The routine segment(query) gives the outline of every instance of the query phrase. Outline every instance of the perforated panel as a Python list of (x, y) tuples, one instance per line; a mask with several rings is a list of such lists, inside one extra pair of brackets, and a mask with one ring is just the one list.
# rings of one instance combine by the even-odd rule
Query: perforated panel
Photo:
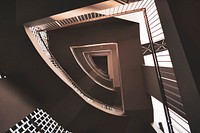
[(29, 115), (22, 120), (14, 126), (11, 128), (10, 128), (8, 132), (13, 133), (42, 133), (72, 133), (67, 130), (66, 130), (62, 127), (48, 114), (41, 109), (37, 109), (34, 111)]

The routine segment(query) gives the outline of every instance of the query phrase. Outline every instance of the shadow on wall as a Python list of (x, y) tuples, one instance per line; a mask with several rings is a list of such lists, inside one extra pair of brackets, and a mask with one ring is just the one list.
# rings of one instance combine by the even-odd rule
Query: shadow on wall
[(7, 80), (9, 79), (1, 79), (0, 82), (0, 133), (6, 132), (7, 130), (22, 119), (36, 109), (36, 107), (31, 103), (30, 99), (21, 92), (19, 91), (19, 87), (9, 81)]

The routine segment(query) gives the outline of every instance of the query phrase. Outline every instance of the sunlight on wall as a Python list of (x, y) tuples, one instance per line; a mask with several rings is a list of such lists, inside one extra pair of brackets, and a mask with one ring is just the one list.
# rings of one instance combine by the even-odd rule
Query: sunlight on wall
[(154, 111), (154, 121), (157, 125), (159, 127), (158, 123), (161, 122), (162, 122), (162, 123), (165, 133), (168, 133), (169, 132), (168, 129), (166, 120), (164, 111), (163, 104), (159, 101), (153, 97), (151, 97)]
[[(156, 53), (159, 66), (160, 67), (167, 67), (172, 68), (172, 63), (169, 55), (169, 51), (167, 50), (164, 51)], [(146, 66), (155, 66), (154, 63), (152, 55), (151, 54), (149, 55), (145, 55), (144, 57), (144, 61)]]

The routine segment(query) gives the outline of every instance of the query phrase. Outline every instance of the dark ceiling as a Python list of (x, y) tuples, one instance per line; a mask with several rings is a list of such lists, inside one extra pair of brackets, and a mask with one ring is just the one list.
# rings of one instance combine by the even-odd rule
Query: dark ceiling
[[(112, 131), (121, 133), (128, 129), (134, 128), (139, 131), (139, 130), (144, 129), (143, 121), (151, 115), (145, 112), (136, 113), (130, 120), (129, 117), (114, 117), (97, 110), (92, 107), (85, 104), (65, 83), (61, 81), (53, 71), (49, 68), (36, 51), (31, 42), (28, 38), (24, 31), (23, 24), (30, 21), (66, 11), (77, 8), (103, 1), (104, 0), (85, 0), (80, 2), (80, 0), (33, 0), (35, 1), (25, 0), (7, 0), (2, 2), (1, 1), (0, 9), (2, 14), (0, 24), (1, 28), (0, 33), (0, 72), (7, 75), (8, 79), (21, 88), (17, 91), (24, 93), (32, 99), (33, 103), (32, 103), (48, 112), (64, 127), (77, 132), (80, 132), (78, 128), (76, 128), (76, 124), (80, 125), (79, 127), (81, 131), (86, 133), (93, 132), (99, 132), (103, 133)], [(139, 119), (138, 123), (134, 123), (134, 119)], [(85, 121), (90, 120), (89, 124), (85, 123), (84, 119)], [(129, 127), (132, 126), (128, 123), (132, 123), (133, 127)], [(108, 125), (112, 122), (112, 126)], [(90, 115), (86, 116), (89, 112)], [(102, 128), (105, 126), (106, 124), (106, 128)], [(142, 117), (138, 117), (142, 115)], [(80, 105), (82, 106), (75, 106)]]

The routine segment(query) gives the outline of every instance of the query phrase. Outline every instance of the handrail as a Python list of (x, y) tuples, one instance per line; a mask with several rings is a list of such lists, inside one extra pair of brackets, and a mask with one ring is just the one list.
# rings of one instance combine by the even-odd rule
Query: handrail
[[(84, 92), (71, 78), (64, 70), (60, 65), (52, 54), (48, 47), (45, 44), (45, 42), (41, 36), (39, 32), (36, 31), (34, 27), (29, 28), (25, 27), (25, 29), (29, 37), (32, 41), (35, 47), (39, 53), (43, 58), (49, 66), (60, 78), (76, 92), (82, 99), (91, 105), (105, 112), (113, 115), (122, 116), (124, 115), (124, 110), (125, 109), (112, 106), (105, 104), (98, 100), (91, 97)], [(39, 48), (38, 46), (39, 43)]]
[[(136, 2), (132, 3), (128, 5), (127, 4), (112, 8), (101, 11), (96, 11), (84, 14), (78, 16), (74, 16), (70, 18), (65, 19), (65, 18), (44, 24), (36, 25), (32, 27), (38, 27), (36, 26), (40, 27), (40, 25), (42, 25), (47, 29), (42, 29), (38, 28), (35, 32), (39, 32), (37, 33), (47, 30), (53, 30), (59, 28), (70, 26), (93, 21), (101, 20), (106, 18), (115, 17), (122, 15), (123, 15), (136, 12), (143, 11), (143, 12), (145, 19), (145, 23), (147, 28), (151, 49), (151, 51), (153, 54), (154, 61), (155, 67), (157, 74), (158, 79), (161, 90), (164, 103), (164, 107), (167, 119), (168, 125), (168, 127), (171, 133), (173, 132), (173, 129), (171, 124), (171, 120), (169, 114), (168, 107), (166, 101), (165, 92), (164, 92), (162, 80), (161, 75), (159, 68), (159, 64), (158, 64), (154, 42), (159, 41), (164, 39), (164, 36), (162, 28), (158, 14), (158, 12), (152, 10), (156, 10), (154, 6), (155, 6), (155, 4), (154, 0), (142, 0), (144, 1)], [(55, 67), (60, 69), (61, 73), (64, 73), (65, 76), (68, 77), (64, 72), (64, 71), (60, 65), (59, 67), (59, 65), (55, 59), (51, 60)], [(122, 109), (118, 109), (120, 115), (124, 114), (124, 109), (122, 104)], [(70, 85), (75, 91), (75, 92), (79, 91), (80, 88), (75, 85), (74, 89), (72, 85)], [(158, 33), (157, 35), (154, 28), (158, 26), (161, 26)], [(79, 95), (87, 102), (87, 100), (83, 97), (87, 94), (85, 94), (84, 95), (82, 91)], [(101, 110), (105, 107), (103, 106), (98, 106), (97, 108)], [(40, 47), (43, 49), (43, 52), (48, 51), (43, 46)], [(51, 57), (52, 55), (46, 52), (46, 56)], [(110, 108), (111, 111), (113, 107), (107, 106), (106, 104), (105, 108)], [(114, 112), (110, 112), (106, 109), (107, 110), (102, 110), (104, 111), (112, 114)], [(151, 19), (156, 16), (158, 18), (155, 20)], [(65, 82), (68, 84), (76, 84), (73, 82), (71, 83)], [(98, 101), (96, 102), (101, 104), (99, 105), (105, 105)], [(155, 34), (152, 38), (152, 33), (156, 33)], [(152, 20), (153, 22), (150, 23), (148, 22)], [(66, 79), (68, 80), (71, 82), (71, 79)], [(65, 80), (62, 76), (61, 79)], [(46, 61), (47, 63), (48, 65), (48, 61)], [(50, 67), (52, 68), (51, 64)]]
[(170, 133), (173, 133), (173, 129), (171, 120), (168, 108), (167, 99), (166, 101), (165, 93), (163, 85), (161, 76), (158, 63), (156, 55), (156, 51), (153, 43), (153, 39), (152, 38), (150, 29), (146, 13), (146, 12), (145, 8), (143, 13), (144, 13), (146, 28), (147, 26), (148, 37), (149, 35), (150, 44), (152, 52), (153, 59), (155, 66), (156, 73), (157, 77), (160, 90), (163, 103), (163, 106), (164, 110), (167, 123), (168, 129)]
[[(50, 67), (51, 68), (57, 73), (61, 79), (65, 82), (88, 103), (91, 104), (99, 109), (111, 114), (118, 115), (123, 115), (124, 113), (123, 102), (122, 104), (122, 108), (120, 109), (106, 105), (97, 100), (93, 99), (83, 92), (81, 89), (70, 77), (63, 69), (59, 64), (51, 53), (48, 47), (48, 44), (44, 44), (46, 43), (41, 36), (40, 33), (45, 31), (44, 29), (42, 30), (36, 26), (30, 27), (26, 27), (26, 23), (25, 25), (25, 29), (30, 38), (35, 46), (37, 50)], [(134, 4), (138, 4), (138, 2), (134, 3), (132, 3), (132, 6), (128, 5), (123, 5), (123, 7), (127, 6), (128, 7), (124, 10), (123, 8), (117, 12), (109, 12), (112, 10), (110, 9), (108, 14), (102, 14), (99, 12), (92, 12), (85, 14), (77, 16), (74, 16), (70, 18), (61, 20), (56, 20), (53, 22), (46, 23), (47, 27), (48, 30), (52, 30), (58, 28), (74, 25), (87, 22), (100, 20), (102, 19), (114, 17), (127, 14), (136, 12), (140, 11), (144, 11), (144, 7), (139, 7), (139, 6), (133, 9), (127, 8), (129, 7), (133, 8)], [(94, 18), (87, 17), (90, 13), (90, 16), (94, 16)], [(144, 4), (142, 4), (143, 1), (139, 4), (144, 6)], [(75, 17), (80, 19), (71, 19)], [(38, 43), (39, 45), (41, 47), (38, 47)], [(31, 32), (29, 31), (27, 30), (31, 30)], [(117, 8), (120, 9), (120, 7)]]

